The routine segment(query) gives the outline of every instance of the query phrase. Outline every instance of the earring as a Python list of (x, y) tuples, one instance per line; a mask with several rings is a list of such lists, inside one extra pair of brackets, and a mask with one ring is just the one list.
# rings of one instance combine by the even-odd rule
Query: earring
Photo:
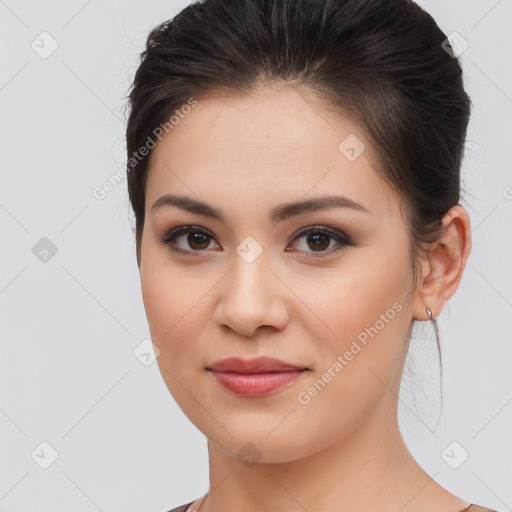
[[(436, 320), (433, 317), (432, 311), (427, 307), (426, 306), (426, 311), (429, 317), (430, 322), (435, 334), (438, 348), (440, 354), (440, 349), (439, 332)], [(440, 363), (441, 365), (441, 361), (440, 359)]]

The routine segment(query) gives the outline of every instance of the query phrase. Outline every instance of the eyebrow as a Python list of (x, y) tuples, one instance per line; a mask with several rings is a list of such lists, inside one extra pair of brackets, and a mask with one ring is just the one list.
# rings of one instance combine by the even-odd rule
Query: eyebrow
[[(275, 223), (284, 221), (292, 217), (311, 212), (323, 210), (335, 207), (342, 208), (346, 208), (366, 213), (371, 214), (369, 209), (347, 197), (336, 195), (319, 197), (301, 201), (285, 203), (278, 205), (271, 210), (268, 215), (270, 222)], [(155, 201), (150, 210), (151, 214), (164, 207), (174, 206), (191, 213), (213, 218), (225, 223), (225, 216), (221, 210), (201, 201), (189, 197), (170, 194), (165, 194)]]

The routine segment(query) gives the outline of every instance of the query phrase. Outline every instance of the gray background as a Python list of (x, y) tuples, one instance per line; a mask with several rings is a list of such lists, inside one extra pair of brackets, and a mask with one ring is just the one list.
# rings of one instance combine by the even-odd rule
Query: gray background
[[(0, 291), (1, 322), (0, 387), (0, 509), (4, 511), (164, 511), (205, 494), (208, 484), (206, 439), (185, 417), (166, 389), (155, 362), (146, 366), (133, 352), (149, 334), (142, 301), (125, 179), (101, 200), (94, 198), (93, 190), (117, 174), (124, 176), (124, 100), (149, 28), (181, 11), (188, 1), (33, 1), (0, 0), (0, 97), (2, 157), (0, 195), (1, 256)], [(464, 499), (505, 511), (512, 507), (512, 409), (510, 316), (512, 307), (510, 218), (512, 209), (512, 142), (511, 1), (420, 1), (447, 34), (456, 30), (470, 45), (461, 57), (468, 91), (474, 104), (463, 171), (466, 206), (472, 220), (473, 248), (461, 286), (440, 317), (444, 370), (444, 412), (434, 432), (439, 414), (439, 377), (434, 371), (438, 361), (433, 334), (427, 323), (415, 333), (403, 382), (400, 406), (400, 427), (414, 457), (436, 481)], [(45, 59), (40, 53), (50, 49), (54, 39), (59, 47)], [(450, 467), (465, 454), (470, 457), (457, 468)], [(59, 456), (52, 462), (53, 449)]]

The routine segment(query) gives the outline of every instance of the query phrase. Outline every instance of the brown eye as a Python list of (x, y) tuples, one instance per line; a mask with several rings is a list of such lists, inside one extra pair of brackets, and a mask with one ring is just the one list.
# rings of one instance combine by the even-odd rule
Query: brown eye
[(168, 246), (173, 250), (180, 252), (186, 252), (190, 253), (197, 252), (204, 252), (209, 247), (212, 240), (214, 240), (211, 234), (201, 229), (190, 226), (179, 226), (168, 233), (159, 239), (163, 243)]
[(190, 232), (187, 237), (187, 242), (191, 248), (200, 250), (208, 247), (210, 240), (210, 236), (202, 232)]
[(308, 256), (317, 257), (328, 256), (348, 246), (354, 245), (349, 236), (343, 233), (324, 226), (314, 226), (303, 229), (294, 237), (293, 242), (299, 242), (297, 247), (292, 250), (297, 250), (303, 252)]
[(330, 244), (330, 236), (324, 233), (316, 233), (312, 234), (307, 234), (307, 245), (315, 251), (320, 250), (325, 250)]
[[(304, 253), (309, 257), (315, 257), (328, 256), (350, 246), (354, 245), (349, 236), (337, 230), (324, 226), (311, 226), (301, 230), (293, 239), (292, 242), (298, 242), (299, 247), (289, 249), (287, 246), (284, 251), (297, 250)], [(214, 237), (208, 232), (200, 228), (193, 226), (180, 226), (175, 228), (159, 239), (159, 241), (168, 246), (174, 251), (184, 253), (195, 254), (206, 253), (212, 241), (215, 241)], [(219, 248), (218, 243), (216, 248)]]

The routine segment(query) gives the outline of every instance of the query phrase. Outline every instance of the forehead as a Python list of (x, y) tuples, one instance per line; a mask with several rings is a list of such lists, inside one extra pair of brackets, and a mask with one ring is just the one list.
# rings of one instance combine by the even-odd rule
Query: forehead
[(218, 205), (253, 202), (277, 203), (310, 195), (340, 193), (369, 206), (376, 215), (392, 215), (398, 212), (398, 198), (372, 167), (375, 160), (370, 142), (360, 130), (345, 117), (326, 108), (315, 96), (287, 87), (262, 89), (248, 96), (236, 96), (228, 95), (197, 100), (197, 104), (179, 117), (179, 122), (157, 142), (150, 158), (146, 188), (146, 210), (164, 193), (193, 194), (203, 199), (214, 196), (213, 202)]

